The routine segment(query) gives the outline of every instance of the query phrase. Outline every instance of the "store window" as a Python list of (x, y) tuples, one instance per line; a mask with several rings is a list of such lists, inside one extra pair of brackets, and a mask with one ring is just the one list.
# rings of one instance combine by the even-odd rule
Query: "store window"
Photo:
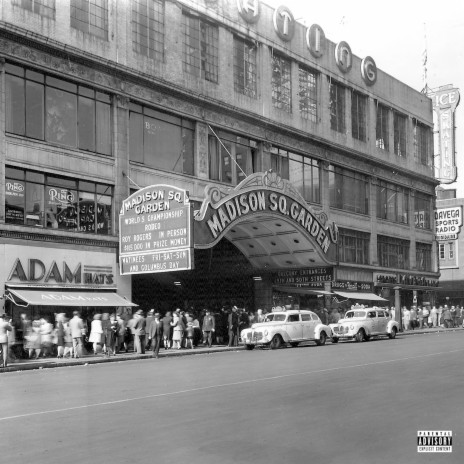
[(274, 107), (281, 109), (289, 113), (292, 113), (292, 99), (291, 94), (292, 90), (291, 85), (291, 62), (278, 55), (274, 55), (272, 58), (272, 79), (271, 83), (272, 89), (272, 102)]
[(414, 157), (416, 162), (426, 166), (432, 166), (433, 164), (432, 160), (433, 156), (433, 136), (431, 128), (414, 120)]
[(175, 116), (133, 103), (130, 103), (130, 132), (129, 136), (130, 142), (130, 161), (138, 162), (157, 169), (191, 175), (194, 175), (194, 123), (189, 120)]
[(416, 262), (417, 270), (431, 272), (432, 270), (432, 244), (421, 243), (417, 242), (416, 245)]
[(70, 147), (106, 155), (111, 155), (111, 101), (110, 95), (85, 86), (82, 86), (28, 69), (8, 63), (5, 65), (6, 75), (6, 128), (7, 132)]
[(145, 56), (162, 62), (164, 58), (164, 1), (160, 0), (132, 0), (132, 43), (133, 51)]
[(234, 37), (234, 88), (236, 92), (253, 98), (257, 98), (257, 47), (256, 43), (252, 43), (244, 40), (238, 37)]
[(218, 78), (219, 63), (218, 54), (218, 28), (202, 19), (184, 14), (182, 15), (183, 25), (183, 70), (188, 73), (195, 76), (211, 82), (218, 83)]
[(312, 122), (317, 123), (317, 74), (309, 69), (299, 66), (299, 108), (301, 117)]
[(83, 32), (100, 38), (104, 40), (108, 40), (108, 0), (71, 0), (71, 27)]
[(377, 239), (378, 247), (378, 257), (380, 266), (395, 269), (409, 269), (409, 250), (410, 246), (409, 241), (403, 240), (396, 238), (379, 235)]
[(352, 133), (352, 137), (361, 141), (366, 141), (366, 117), (367, 101), (367, 97), (353, 90), (351, 101), (351, 111)]
[(331, 129), (341, 133), (346, 133), (345, 119), (346, 103), (345, 91), (345, 87), (333, 82), (330, 79), (329, 86), (329, 93), (330, 101), (329, 105), (330, 113), (330, 119)]
[(416, 192), (414, 198), (414, 204), (415, 226), (417, 228), (421, 228), (430, 230), (432, 225), (431, 222), (432, 200), (432, 196)]
[(339, 251), (339, 261), (341, 262), (359, 264), (369, 264), (369, 252), (370, 234), (368, 233), (340, 228), (339, 233), (338, 249)]
[(55, 19), (55, 11), (56, 13), (55, 4), (55, 0), (13, 0), (13, 4), (46, 18)]
[(209, 162), (209, 179), (236, 185), (249, 175), (255, 171), (255, 161), (257, 154), (257, 145), (255, 141), (226, 132), (217, 130), (214, 134), (210, 134), (208, 140)]
[(14, 224), (92, 234), (112, 235), (112, 215), (113, 187), (103, 184), (46, 174), (7, 166), (5, 174), (5, 223)]
[(376, 123), (376, 147), (388, 151), (389, 149), (389, 118), (390, 110), (377, 102)]
[(331, 165), (329, 169), (329, 180), (330, 202), (331, 207), (336, 208), (355, 213), (365, 214), (369, 213), (368, 181), (366, 176), (362, 174)]
[(273, 146), (270, 153), (271, 160), (271, 169), (285, 179), (289, 180), (307, 202), (320, 203), (320, 165), (319, 161), (309, 157), (287, 151)]
[(407, 156), (406, 144), (407, 140), (406, 136), (407, 122), (407, 117), (394, 111), (394, 153), (398, 156), (403, 157)]
[(377, 187), (377, 217), (379, 218), (398, 223), (407, 224), (409, 223), (409, 190), (400, 186), (383, 181), (379, 181)]

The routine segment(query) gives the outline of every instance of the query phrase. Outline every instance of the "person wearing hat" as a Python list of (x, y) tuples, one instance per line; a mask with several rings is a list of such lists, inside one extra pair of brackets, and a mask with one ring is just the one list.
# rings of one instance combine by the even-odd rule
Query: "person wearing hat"
[(143, 310), (137, 310), (134, 321), (134, 335), (135, 349), (138, 354), (145, 354), (145, 348), (146, 326), (146, 320), (143, 314)]
[(215, 319), (213, 315), (211, 315), (211, 313), (209, 309), (205, 309), (205, 315), (203, 319), (202, 326), (203, 338), (203, 342), (209, 346), (207, 347), (212, 347), (212, 336), (215, 331)]
[(151, 343), (152, 348), (153, 352), (152, 356), (158, 359), (159, 355), (159, 351), (160, 347), (161, 339), (163, 335), (163, 324), (160, 318), (160, 313), (155, 313), (149, 327), (148, 332), (148, 338)]
[(8, 353), (8, 331), (12, 331), (13, 329), (11, 325), (11, 320), (6, 322), (6, 315), (1, 313), (0, 318), (0, 352), (2, 356), (3, 362), (0, 367), (7, 367)]
[(93, 344), (93, 354), (96, 355), (98, 354), (98, 350), (102, 343), (103, 332), (102, 319), (102, 314), (95, 314), (91, 323), (91, 330), (89, 338), (89, 342)]
[[(147, 315), (146, 320), (146, 325), (147, 335), (154, 317), (155, 309), (150, 309)], [(145, 350), (148, 351), (151, 347), (152, 341), (148, 338), (147, 337)]]
[(229, 347), (233, 346), (237, 346), (238, 342), (237, 334), (237, 330), (239, 326), (239, 318), (237, 314), (238, 309), (237, 306), (233, 306), (232, 311), (229, 313), (228, 318), (228, 328), (229, 340), (228, 345)]

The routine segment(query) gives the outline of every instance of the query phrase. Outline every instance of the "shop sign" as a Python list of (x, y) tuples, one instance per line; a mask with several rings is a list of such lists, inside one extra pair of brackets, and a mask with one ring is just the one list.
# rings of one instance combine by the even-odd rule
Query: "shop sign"
[(436, 161), (435, 169), (437, 178), (443, 183), (452, 183), (456, 181), (457, 171), (455, 157), (455, 112), (460, 100), (459, 89), (446, 87), (434, 92), (429, 93), (428, 96), (432, 98), (433, 108), (436, 114), (437, 127), (435, 129), (438, 139), (438, 153), (435, 157)]
[(385, 284), (406, 285), (415, 286), (434, 287), (438, 286), (438, 279), (430, 278), (426, 278), (422, 276), (419, 276), (407, 274), (388, 274), (374, 273), (374, 284), (377, 286), (381, 286), (381, 284)]
[(462, 215), (462, 206), (457, 206), (455, 207), (439, 209), (435, 211), (435, 228), (436, 238), (438, 241), (455, 240), (457, 239), (463, 222)]
[(115, 286), (114, 277), (114, 267), (115, 255), (107, 253), (95, 253), (72, 250), (32, 247), (20, 247), (13, 245), (5, 245), (5, 260), (7, 264), (8, 274), (6, 278), (6, 283), (40, 284), (65, 286), (76, 285), (89, 285), (99, 287), (111, 287)]
[(312, 286), (314, 284), (319, 287), (323, 283), (333, 281), (334, 274), (333, 267), (323, 267), (321, 268), (313, 268), (289, 270), (283, 270), (273, 274), (272, 281), (274, 285), (308, 286)]
[(260, 13), (260, 4), (259, 0), (237, 0), (237, 6), (240, 16), (248, 23), (252, 24), (258, 21)]
[(191, 207), (188, 192), (174, 186), (164, 185), (153, 185), (139, 190), (123, 201), (120, 217), (120, 271), (122, 275), (127, 274), (152, 273), (191, 269), (193, 268), (192, 251), (193, 244), (191, 219)]
[(243, 221), (253, 219), (257, 220), (264, 215), (270, 215), (289, 222), (307, 236), (321, 256), (330, 261), (332, 257), (334, 246), (338, 238), (338, 227), (333, 223), (329, 223), (326, 214), (321, 211), (315, 211), (296, 190), (289, 181), (282, 178), (272, 171), (264, 173), (256, 173), (249, 176), (233, 189), (227, 189), (214, 186), (206, 186), (206, 198), (203, 202), (200, 210), (195, 212), (194, 216), (195, 238), (195, 248), (209, 248), (215, 245), (234, 225)]
[(293, 15), (288, 7), (284, 6), (280, 6), (274, 11), (273, 20), (274, 28), (277, 34), (281, 39), (285, 41), (289, 41), (293, 38), (295, 30), (295, 21)]
[(338, 280), (331, 283), (332, 290), (343, 290), (363, 292), (373, 292), (373, 284), (369, 282), (345, 281)]
[(24, 209), (25, 183), (20, 181), (7, 181), (5, 185), (5, 218), (6, 222), (11, 223), (15, 223), (24, 224)]
[(335, 50), (335, 60), (337, 65), (341, 72), (345, 73), (349, 72), (352, 66), (352, 52), (350, 47), (348, 43), (343, 40), (336, 45)]

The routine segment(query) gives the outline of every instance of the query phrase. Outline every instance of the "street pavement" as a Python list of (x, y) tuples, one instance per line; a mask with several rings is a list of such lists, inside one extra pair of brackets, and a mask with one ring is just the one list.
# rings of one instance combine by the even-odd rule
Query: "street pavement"
[[(318, 347), (312, 344), (296, 348), (250, 351), (235, 349), (195, 356), (179, 356), (166, 354), (158, 359), (134, 359), (121, 363), (89, 364), (65, 368), (10, 372), (0, 375), (0, 426), (2, 445), (2, 462), (17, 464), (88, 464), (99, 463), (216, 464), (339, 463), (384, 464), (461, 463), (464, 452), (464, 425), (461, 403), (464, 368), (463, 330), (448, 329), (398, 337), (394, 339), (375, 339), (365, 343), (345, 342)], [(451, 430), (453, 434), (453, 451), (450, 455), (417, 453), (417, 430)]]
[[(8, 368), (0, 368), (0, 373), (22, 370), (41, 369), (47, 368), (66, 367), (78, 365), (92, 364), (110, 362), (119, 362), (128, 360), (143, 359), (150, 359), (152, 356), (152, 351), (147, 351), (144, 355), (138, 354), (131, 350), (127, 353), (121, 352), (114, 356), (110, 356), (87, 354), (78, 359), (71, 358), (61, 359), (53, 357), (34, 359), (17, 359), (9, 363)], [(241, 350), (244, 346), (230, 347), (226, 345), (214, 345), (210, 348), (201, 344), (192, 350), (184, 348), (180, 350), (174, 349), (165, 350), (161, 348), (159, 354), (160, 358), (213, 353), (217, 352)], [(433, 328), (423, 328), (414, 330), (404, 331), (398, 334), (398, 337), (413, 335), (420, 335), (429, 333), (450, 332), (464, 330), (463, 327), (445, 329), (444, 327), (437, 327)]]

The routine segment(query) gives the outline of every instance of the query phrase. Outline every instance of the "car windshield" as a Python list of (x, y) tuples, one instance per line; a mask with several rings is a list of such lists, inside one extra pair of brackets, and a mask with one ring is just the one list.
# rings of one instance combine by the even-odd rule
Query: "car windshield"
[(350, 311), (345, 314), (345, 318), (363, 317), (367, 316), (365, 311)]
[(285, 320), (286, 316), (285, 314), (280, 314), (272, 313), (266, 315), (266, 321), (273, 322), (273, 321), (276, 322), (280, 321), (281, 322)]

